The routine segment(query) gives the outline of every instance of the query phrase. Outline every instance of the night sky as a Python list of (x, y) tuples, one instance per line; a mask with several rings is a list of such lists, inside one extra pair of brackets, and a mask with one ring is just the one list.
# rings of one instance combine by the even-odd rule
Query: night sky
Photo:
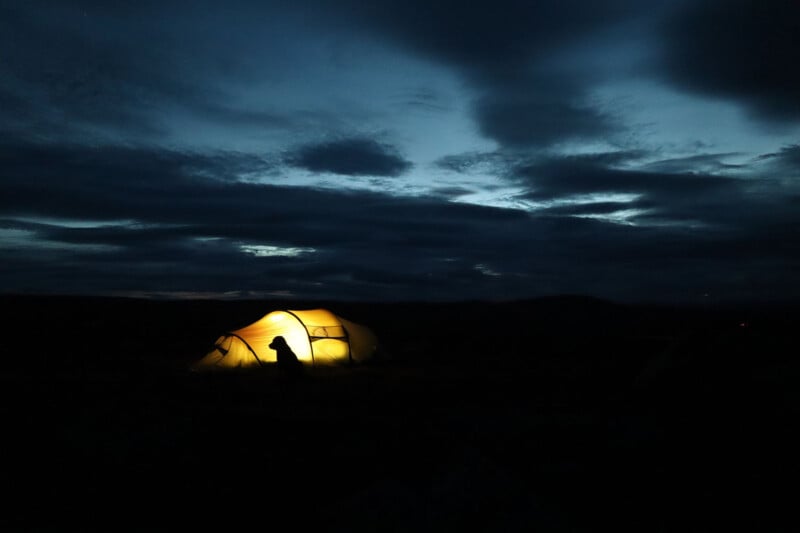
[(0, 1), (0, 292), (176, 297), (407, 300), (511, 299), (570, 293), (628, 302), (712, 303), (791, 300), (800, 297), (800, 5), (796, 0), (422, 1), (214, 2)]

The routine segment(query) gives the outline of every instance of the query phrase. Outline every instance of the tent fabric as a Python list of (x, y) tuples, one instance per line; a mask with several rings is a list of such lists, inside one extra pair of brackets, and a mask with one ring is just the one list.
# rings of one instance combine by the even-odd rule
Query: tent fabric
[(194, 366), (199, 369), (254, 367), (276, 362), (276, 352), (268, 346), (276, 336), (282, 336), (301, 362), (312, 365), (331, 365), (365, 361), (373, 355), (377, 348), (377, 339), (371, 330), (365, 326), (351, 322), (325, 309), (283, 310), (271, 312), (255, 322), (242, 328), (221, 336), (216, 341), (213, 349)]

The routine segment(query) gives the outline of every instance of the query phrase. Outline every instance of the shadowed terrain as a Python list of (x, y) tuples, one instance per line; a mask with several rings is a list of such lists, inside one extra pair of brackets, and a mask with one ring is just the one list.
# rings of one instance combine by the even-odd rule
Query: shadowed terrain
[[(796, 531), (795, 494), (786, 488), (796, 486), (800, 371), (796, 337), (797, 309), (692, 309), (627, 306), (577, 297), (499, 303), (375, 304), (345, 302), (179, 301), (6, 296), (2, 379), (3, 457), (7, 495), (0, 519), (6, 530), (176, 531), (195, 526), (220, 527), (227, 531), (266, 529), (288, 520), (295, 527), (323, 526), (325, 531), (719, 531), (735, 525), (754, 531)], [(376, 360), (358, 367), (310, 368), (303, 380), (285, 380), (273, 366), (253, 371), (197, 373), (188, 368), (208, 351), (219, 334), (247, 325), (272, 310), (323, 307), (374, 330), (382, 344)]]

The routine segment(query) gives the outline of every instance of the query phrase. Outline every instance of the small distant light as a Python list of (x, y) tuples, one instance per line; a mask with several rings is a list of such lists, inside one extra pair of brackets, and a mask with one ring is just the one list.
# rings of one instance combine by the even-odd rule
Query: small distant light
[(746, 328), (744, 327), (748, 327), (748, 323), (746, 322), (741, 322), (740, 324), (739, 322), (739, 327)]

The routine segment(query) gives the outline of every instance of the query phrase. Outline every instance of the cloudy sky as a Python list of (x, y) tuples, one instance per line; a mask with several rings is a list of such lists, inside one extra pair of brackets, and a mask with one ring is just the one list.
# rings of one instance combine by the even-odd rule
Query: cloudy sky
[(273, 297), (402, 300), (509, 299), (568, 293), (629, 301), (689, 302), (776, 301), (800, 297), (800, 4), (796, 0), (419, 1), (411, 0), (262, 2), (0, 1), (0, 292), (106, 294), (163, 297)]

